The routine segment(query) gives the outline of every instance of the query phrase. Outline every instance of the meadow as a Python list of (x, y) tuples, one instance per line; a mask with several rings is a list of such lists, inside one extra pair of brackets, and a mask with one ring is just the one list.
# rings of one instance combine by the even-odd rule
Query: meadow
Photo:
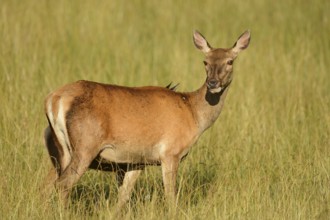
[[(252, 38), (249, 48), (240, 55), (234, 65), (234, 78), (223, 110), (215, 125), (205, 132), (181, 164), (177, 183), (179, 191), (179, 204), (175, 219), (328, 219), (330, 215), (330, 70), (330, 1), (324, 0), (312, 1), (292, 0), (264, 1), (260, 0), (244, 1), (207, 0), (201, 1), (170, 0), (166, 1), (93, 1), (1, 0), (0, 5), (0, 205), (0, 219), (114, 219), (113, 210), (117, 195), (117, 188), (114, 174), (96, 171), (88, 171), (72, 191), (70, 208), (64, 208), (56, 198), (49, 200), (40, 197), (39, 188), (51, 165), (43, 140), (43, 132), (47, 124), (43, 106), (44, 99), (48, 93), (62, 85), (81, 79), (130, 86), (156, 85), (165, 86), (171, 82), (180, 83), (178, 91), (193, 91), (201, 86), (206, 77), (202, 61), (204, 56), (194, 47), (192, 40), (193, 30), (198, 29), (214, 47), (231, 47), (241, 33), (247, 29), (251, 31)], [(131, 199), (123, 212), (122, 219), (172, 219), (165, 205), (160, 167), (148, 167), (138, 180)]]

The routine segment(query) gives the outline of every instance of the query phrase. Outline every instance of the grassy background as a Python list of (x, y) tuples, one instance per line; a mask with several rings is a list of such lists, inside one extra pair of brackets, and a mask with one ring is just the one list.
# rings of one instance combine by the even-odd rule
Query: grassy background
[[(93, 171), (88, 171), (78, 184), (72, 197), (72, 208), (62, 209), (55, 198), (48, 207), (39, 197), (38, 189), (50, 166), (50, 162), (43, 143), (43, 130), (47, 125), (43, 110), (43, 99), (51, 91), (66, 83), (81, 79), (132, 86), (153, 85), (164, 86), (170, 82), (180, 82), (179, 91), (191, 91), (196, 89), (204, 82), (205, 76), (202, 63), (203, 55), (194, 48), (192, 41), (192, 30), (197, 29), (205, 35), (211, 44), (217, 47), (230, 47), (244, 30), (251, 29), (252, 40), (249, 48), (242, 53), (235, 64), (235, 77), (230, 90), (223, 113), (213, 127), (204, 134), (181, 165), (178, 180), (180, 201), (177, 219), (326, 219), (330, 214), (330, 73), (329, 69), (330, 45), (330, 1), (324, 0), (310, 2), (295, 0), (291, 1), (281, 0), (274, 2), (258, 0), (246, 1), (205, 0), (201, 1), (91, 1), (1, 0), (0, 5), (0, 193), (0, 218), (5, 219), (57, 219), (110, 218), (116, 200), (117, 190), (113, 174)], [(164, 206), (160, 167), (149, 167), (139, 179), (132, 200), (126, 209), (125, 219), (170, 219)]]

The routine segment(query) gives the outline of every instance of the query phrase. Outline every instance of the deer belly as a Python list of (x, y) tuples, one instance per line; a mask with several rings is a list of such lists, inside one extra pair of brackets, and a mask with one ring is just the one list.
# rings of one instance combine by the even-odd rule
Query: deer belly
[(143, 164), (158, 164), (160, 163), (159, 154), (159, 148), (156, 146), (145, 148), (132, 148), (128, 149), (124, 147), (110, 145), (106, 145), (101, 152), (100, 155), (101, 158), (109, 162), (116, 163), (122, 163)]

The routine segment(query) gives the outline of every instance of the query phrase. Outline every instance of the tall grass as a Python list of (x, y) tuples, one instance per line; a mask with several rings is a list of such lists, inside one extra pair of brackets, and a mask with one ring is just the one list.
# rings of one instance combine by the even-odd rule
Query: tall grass
[[(113, 174), (93, 171), (88, 171), (75, 188), (70, 209), (64, 209), (55, 198), (45, 206), (44, 199), (39, 197), (39, 186), (51, 165), (43, 141), (43, 130), (47, 125), (43, 110), (43, 99), (49, 92), (66, 83), (81, 79), (132, 86), (153, 85), (164, 86), (170, 82), (180, 82), (180, 91), (190, 91), (198, 88), (205, 79), (201, 55), (192, 45), (192, 30), (199, 29), (213, 46), (230, 47), (246, 28), (252, 31), (252, 40), (249, 48), (242, 53), (235, 64), (235, 76), (222, 114), (214, 126), (204, 134), (181, 165), (178, 179), (179, 195), (178, 219), (327, 219), (330, 215), (330, 71), (329, 67), (330, 47), (330, 2), (325, 0), (309, 2), (296, 0), (271, 2), (262, 0), (244, 1), (207, 0), (203, 1), (91, 1), (1, 0), (0, 5), (0, 123), (0, 219), (52, 219), (111, 218), (118, 193)], [(164, 206), (162, 182), (159, 167), (149, 167), (139, 179), (130, 203), (127, 205), (123, 219), (170, 219)]]

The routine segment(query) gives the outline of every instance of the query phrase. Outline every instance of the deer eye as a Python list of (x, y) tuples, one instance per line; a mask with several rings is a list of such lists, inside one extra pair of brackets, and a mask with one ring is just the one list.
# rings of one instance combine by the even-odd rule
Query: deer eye
[(205, 61), (203, 61), (204, 65), (207, 66), (209, 64)]
[(227, 63), (227, 65), (232, 65), (233, 64), (233, 60), (228, 60)]

